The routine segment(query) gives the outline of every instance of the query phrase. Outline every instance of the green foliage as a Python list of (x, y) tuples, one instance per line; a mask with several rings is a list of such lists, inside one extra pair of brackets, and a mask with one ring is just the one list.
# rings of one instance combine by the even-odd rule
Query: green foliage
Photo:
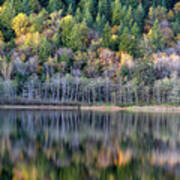
[[(120, 40), (119, 51), (123, 51), (128, 53), (132, 55), (133, 55), (134, 51), (135, 53), (136, 45), (136, 41), (135, 37), (133, 37), (129, 29), (127, 28), (129, 27), (125, 27), (122, 34), (120, 36)], [(137, 29), (136, 30), (137, 32)]]
[(150, 44), (154, 51), (161, 50), (163, 50), (164, 46), (165, 48), (165, 43), (161, 30), (160, 25), (158, 20), (156, 20), (152, 28), (151, 32), (149, 36)]
[(33, 0), (29, 1), (30, 14), (31, 13), (38, 13), (40, 10), (40, 5), (38, 0)]
[(132, 27), (131, 31), (132, 35), (136, 36), (134, 37), (136, 38), (140, 36), (140, 31), (139, 27), (136, 22), (135, 22)]
[(96, 18), (96, 22), (95, 25), (96, 29), (100, 32), (102, 32), (105, 24), (106, 23), (106, 19), (104, 15), (101, 16), (100, 13), (98, 13)]
[(58, 11), (61, 7), (62, 9), (63, 5), (62, 1), (56, 0), (49, 0), (48, 7), (48, 11), (51, 12)]
[(70, 38), (69, 45), (73, 50), (85, 50), (87, 48), (88, 44), (88, 37), (89, 31), (88, 27), (87, 27), (85, 22), (81, 22), (83, 23), (76, 24), (74, 25), (70, 34), (69, 35)]
[(14, 9), (9, 1), (6, 1), (3, 5), (1, 9), (0, 18), (0, 23), (1, 29), (3, 33), (3, 35), (6, 41), (9, 41), (13, 36), (14, 38), (14, 34), (13, 31), (11, 27), (11, 21), (15, 15), (15, 9)]
[(30, 31), (33, 32), (38, 32), (36, 31), (41, 32), (43, 29), (43, 22), (47, 19), (48, 15), (46, 10), (42, 10), (38, 15), (32, 14), (30, 15), (29, 20), (31, 24), (31, 26)]
[(20, 13), (15, 17), (13, 18), (12, 23), (12, 27), (15, 32), (17, 37), (21, 36), (22, 35), (27, 33), (28, 32), (28, 28), (29, 20), (26, 14)]
[(109, 23), (106, 23), (105, 28), (104, 26), (104, 31), (102, 37), (103, 41), (102, 42), (103, 47), (108, 48), (111, 46), (111, 37), (112, 39), (111, 26), (110, 28)]
[(137, 22), (141, 29), (143, 29), (143, 26), (142, 28), (143, 24), (143, 21), (145, 14), (142, 4), (139, 4), (135, 13), (135, 18)]
[(121, 5), (119, 0), (115, 0), (114, 4), (113, 4), (112, 19), (112, 24), (115, 25), (115, 24), (118, 25), (120, 24), (121, 18), (121, 12), (122, 8), (121, 10)]
[(51, 44), (49, 42), (45, 36), (44, 39), (43, 37), (40, 43), (39, 56), (42, 62), (43, 62), (50, 56), (52, 48)]
[(110, 19), (111, 15), (111, 13), (110, 6), (111, 8), (110, 0), (101, 0), (100, 2), (99, 0), (98, 7), (98, 11), (102, 17), (102, 15), (105, 15), (106, 20), (108, 21), (112, 20)]
[(149, 85), (153, 85), (153, 84), (156, 79), (156, 75), (155, 70), (153, 64), (154, 63), (147, 58), (142, 61), (138, 61), (133, 76), (136, 80), (138, 85), (140, 84)]
[[(0, 56), (7, 55), (13, 62), (12, 74), (9, 78), (16, 79), (19, 73), (24, 77), (18, 81), (19, 87), (23, 85), (25, 79), (29, 79), (31, 74), (35, 74), (36, 78), (45, 80), (57, 73), (61, 74), (74, 73), (78, 76), (82, 75), (89, 78), (100, 76), (108, 76), (112, 82), (116, 82), (123, 77), (127, 83), (131, 83), (133, 79), (136, 84), (144, 83), (147, 89), (152, 85), (155, 80), (164, 77), (171, 76), (173, 71), (177, 72), (179, 54), (178, 54), (180, 35), (180, 4), (178, 0), (173, 1), (157, 0), (142, 1), (132, 0), (46, 0), (0, 0)], [(172, 55), (171, 59), (174, 59), (172, 65), (168, 64), (168, 68), (165, 66), (155, 69), (159, 73), (156, 78), (153, 67), (150, 60), (154, 59), (154, 55), (166, 53)], [(0, 69), (5, 75), (7, 70), (5, 62), (4, 67)], [(86, 87), (91, 89), (94, 84), (92, 82), (89, 87)], [(62, 51), (66, 51), (66, 55), (62, 55)], [(86, 93), (93, 94), (95, 90)], [(164, 57), (166, 65), (168, 60)], [(126, 59), (122, 58), (125, 53)], [(88, 103), (92, 100), (88, 98)], [(165, 69), (163, 72), (159, 69)], [(164, 62), (162, 59), (161, 66)], [(144, 60), (148, 58), (148, 62)], [(113, 96), (115, 99), (115, 92)]]
[(71, 42), (70, 44), (70, 37), (71, 39), (70, 35), (72, 31), (72, 29), (75, 23), (74, 18), (70, 15), (69, 15), (65, 16), (65, 17), (61, 19), (60, 24), (60, 28), (61, 38), (63, 45), (68, 46), (70, 46)]

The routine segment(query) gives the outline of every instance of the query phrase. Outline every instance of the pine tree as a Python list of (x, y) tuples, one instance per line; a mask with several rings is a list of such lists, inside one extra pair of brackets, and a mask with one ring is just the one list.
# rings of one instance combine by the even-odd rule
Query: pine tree
[(161, 31), (160, 25), (158, 20), (156, 20), (155, 23), (154, 23), (152, 28), (149, 34), (149, 39), (152, 47), (155, 51), (158, 50), (162, 50), (165, 46), (165, 42), (162, 34)]
[(40, 10), (40, 5), (38, 0), (32, 0), (30, 1), (29, 2), (29, 6), (31, 10), (31, 13), (36, 12), (34, 13), (38, 13)]
[(125, 52), (129, 53), (130, 55), (134, 55), (135, 53), (136, 46), (136, 42), (132, 35), (131, 36), (131, 32), (130, 32), (128, 27), (127, 26), (125, 27), (124, 28), (123, 32), (120, 36), (120, 40), (119, 51), (122, 52), (122, 51)]
[(91, 4), (89, 2), (91, 1), (87, 1), (87, 2), (84, 8), (84, 20), (88, 26), (92, 26), (93, 20), (93, 19), (90, 9), (91, 11)]
[(91, 0), (89, 5), (90, 9), (90, 12), (94, 20), (97, 14), (98, 8), (97, 10), (98, 5), (98, 1), (94, 0)]
[(119, 1), (120, 0), (115, 0), (114, 5), (113, 3), (112, 16), (112, 24), (115, 25), (115, 24), (118, 25), (120, 24), (121, 14), (121, 5)]
[(23, 5), (21, 0), (14, 0), (16, 1), (10, 3), (13, 3), (13, 9), (15, 9), (16, 13), (19, 14), (21, 12), (23, 12)]
[(124, 18), (124, 22), (128, 27), (132, 27), (131, 26), (133, 22), (133, 13), (132, 8), (130, 5), (129, 7), (126, 14)]
[(23, 11), (22, 12), (26, 13), (24, 14), (30, 15), (31, 11), (31, 8), (29, 4), (29, 0), (24, 0), (22, 1)]
[(74, 18), (70, 15), (69, 15), (65, 16), (65, 17), (61, 19), (60, 24), (60, 31), (62, 44), (65, 46), (68, 46), (69, 45), (70, 37), (71, 32), (73, 27), (75, 23)]
[(109, 23), (105, 23), (107, 24), (105, 25), (102, 37), (103, 41), (102, 43), (103, 47), (108, 48), (111, 46), (111, 36), (112, 38), (111, 27), (110, 28)]
[(143, 8), (142, 4), (139, 4), (135, 13), (135, 18), (139, 26), (142, 28), (143, 24), (143, 21), (145, 13)]
[(93, 23), (93, 19), (91, 14), (88, 9), (85, 13), (85, 15), (84, 19), (86, 23), (89, 27), (91, 27)]
[(70, 47), (74, 50), (85, 50), (87, 48), (88, 42), (88, 36), (89, 30), (87, 26), (85, 21), (81, 22), (83, 23), (76, 24), (74, 25), (70, 34), (69, 35), (70, 40), (69, 41), (69, 47)]
[(132, 35), (136, 36), (135, 37), (135, 38), (139, 37), (140, 33), (140, 31), (139, 27), (136, 22), (135, 22), (132, 27), (131, 30)]
[(82, 21), (82, 14), (80, 8), (77, 8), (75, 15), (75, 19), (77, 23), (78, 21), (78, 23)]
[(166, 7), (166, 0), (162, 0), (162, 6), (165, 7)]
[(67, 9), (68, 14), (74, 15), (73, 14), (73, 8), (71, 3), (68, 7), (68, 11)]
[(14, 35), (13, 31), (11, 27), (11, 21), (15, 15), (16, 14), (15, 10), (14, 10), (12, 5), (10, 1), (6, 1), (3, 5), (1, 9), (0, 18), (0, 24), (1, 30), (5, 39), (5, 41), (9, 41), (10, 39), (14, 37)]
[(97, 30), (100, 32), (104, 31), (103, 30), (103, 28), (106, 22), (105, 16), (103, 15), (102, 17), (99, 12), (96, 18), (96, 25), (95, 25)]
[(49, 0), (48, 7), (48, 11), (51, 12), (57, 11), (64, 6), (63, 5), (63, 4), (61, 0)]
[(43, 62), (50, 56), (51, 50), (51, 46), (46, 37), (43, 37), (40, 44), (39, 55), (39, 56), (41, 60), (41, 62)]
[(98, 7), (98, 11), (102, 17), (102, 15), (104, 15), (108, 22), (109, 21), (111, 20), (111, 7), (110, 0), (101, 0), (100, 2), (99, 0)]

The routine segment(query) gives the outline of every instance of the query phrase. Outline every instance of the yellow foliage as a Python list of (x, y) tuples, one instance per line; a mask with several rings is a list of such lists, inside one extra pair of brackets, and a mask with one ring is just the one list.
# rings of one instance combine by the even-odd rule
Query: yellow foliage
[(23, 54), (21, 56), (22, 61), (24, 62), (26, 58), (26, 56), (27, 55)]
[(60, 22), (60, 26), (62, 26), (67, 23), (67, 24), (73, 22), (73, 18), (72, 15), (66, 15), (66, 16), (62, 18)]
[(22, 34), (26, 34), (28, 31), (29, 20), (26, 14), (21, 13), (19, 14), (15, 17), (14, 18), (12, 21), (12, 28), (15, 32), (18, 37), (22, 35)]
[(118, 36), (116, 35), (112, 35), (112, 40), (117, 40)]
[(179, 13), (180, 11), (180, 2), (177, 2), (174, 7), (174, 10), (177, 12), (175, 13)]
[(4, 79), (5, 80), (11, 79), (10, 78), (12, 72), (13, 66), (13, 62), (11, 61), (8, 63), (5, 56), (1, 57), (0, 58), (0, 72)]
[(154, 12), (154, 11), (153, 7), (150, 7), (149, 10), (149, 16), (152, 20)]
[(4, 38), (2, 32), (0, 30), (0, 49), (3, 49), (5, 44), (4, 42)]
[[(46, 76), (46, 81), (49, 85), (50, 79), (50, 77), (48, 73)], [(48, 133), (46, 133), (46, 138), (48, 135)]]
[(4, 41), (4, 38), (2, 32), (0, 30), (0, 41)]
[(13, 180), (35, 180), (39, 179), (38, 177), (38, 173), (37, 168), (30, 166), (25, 165), (27, 164), (21, 164), (19, 165), (18, 163), (17, 168), (16, 166), (13, 170)]
[(150, 29), (147, 35), (150, 36), (151, 36), (152, 33), (152, 29)]
[(174, 13), (171, 9), (168, 13), (168, 18), (171, 19), (174, 17)]
[(36, 33), (28, 33), (25, 38), (24, 43), (25, 46), (31, 48), (36, 48), (40, 45), (41, 37), (39, 32), (34, 32)]
[(125, 52), (122, 52), (121, 55), (121, 65), (124, 65), (125, 64), (129, 66), (130, 67), (134, 66), (133, 65), (133, 57)]
[(179, 40), (180, 40), (180, 33), (178, 33), (176, 39)]

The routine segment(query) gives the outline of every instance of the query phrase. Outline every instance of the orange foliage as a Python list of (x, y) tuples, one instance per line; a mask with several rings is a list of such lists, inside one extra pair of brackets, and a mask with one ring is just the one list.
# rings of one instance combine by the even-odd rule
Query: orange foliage
[(118, 27), (117, 25), (114, 25), (111, 30), (112, 32), (112, 34), (116, 34)]
[(98, 153), (98, 157), (97, 162), (99, 168), (111, 166), (112, 165), (121, 166), (125, 165), (130, 162), (131, 158), (131, 152), (128, 150), (124, 152), (122, 151), (118, 145), (115, 145), (115, 147), (108, 148), (104, 148)]
[(105, 69), (109, 67), (112, 67), (114, 64), (117, 68), (117, 65), (119, 65), (120, 61), (120, 56), (119, 54), (114, 52), (109, 49), (100, 48), (99, 52), (99, 56), (100, 60), (101, 63), (104, 68)]
[(144, 32), (147, 33), (150, 31), (151, 27), (149, 24), (146, 24), (144, 27)]
[(126, 65), (131, 68), (132, 66), (133, 68), (134, 62), (133, 61), (133, 57), (125, 52), (121, 52), (121, 65)]

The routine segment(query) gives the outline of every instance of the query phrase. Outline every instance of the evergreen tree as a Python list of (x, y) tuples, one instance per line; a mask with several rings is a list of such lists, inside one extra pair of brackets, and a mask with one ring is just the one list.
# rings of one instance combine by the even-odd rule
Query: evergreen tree
[(41, 7), (46, 8), (48, 6), (49, 0), (38, 0), (41, 6)]
[(112, 35), (111, 31), (111, 27), (110, 27), (108, 22), (107, 22), (104, 28), (103, 34), (102, 37), (102, 41), (103, 39), (102, 43), (103, 47), (108, 48), (111, 46), (111, 39)]
[(57, 11), (63, 7), (63, 4), (61, 0), (49, 0), (48, 7), (48, 11), (51, 12)]
[(30, 1), (28, 0), (24, 0), (22, 1), (23, 11), (21, 11), (28, 15), (30, 15), (31, 11), (31, 8), (29, 4)]
[(82, 21), (82, 16), (83, 18), (80, 8), (77, 8), (75, 15), (75, 19), (77, 23), (78, 21), (78, 23)]
[(128, 25), (126, 26), (131, 27), (134, 20), (132, 9), (132, 8), (130, 5), (129, 7), (126, 14), (124, 18), (124, 21), (125, 25)]
[(69, 15), (65, 16), (65, 17), (61, 19), (60, 24), (60, 28), (61, 40), (63, 45), (68, 46), (70, 41), (70, 35), (72, 31), (72, 29), (75, 23), (74, 18), (70, 15)]
[(95, 19), (97, 14), (98, 8), (97, 10), (98, 5), (98, 1), (94, 0), (87, 1), (89, 2), (89, 9), (91, 14), (93, 18), (94, 19)]
[(85, 50), (87, 48), (88, 42), (88, 36), (89, 30), (87, 26), (85, 20), (84, 22), (77, 24), (74, 25), (70, 34), (69, 35), (70, 40), (69, 41), (69, 47), (70, 47), (74, 50)]
[(32, 0), (30, 1), (29, 2), (29, 6), (32, 14), (33, 13), (38, 13), (39, 12), (41, 8), (40, 7), (39, 1), (37, 0)]
[(14, 35), (13, 31), (11, 27), (11, 22), (16, 13), (15, 10), (14, 10), (12, 5), (11, 2), (7, 1), (3, 4), (3, 7), (1, 8), (0, 19), (0, 24), (1, 30), (3, 34), (5, 41), (9, 41), (10, 39), (14, 37)]
[(132, 27), (131, 30), (132, 35), (136, 36), (134, 37), (136, 38), (140, 36), (140, 31), (139, 27), (136, 22), (135, 22)]
[(93, 18), (89, 10), (88, 9), (85, 11), (84, 20), (89, 27), (91, 27), (93, 23)]
[(131, 34), (131, 33), (128, 28), (129, 27), (125, 27), (122, 34), (120, 36), (120, 40), (119, 51), (122, 52), (120, 51), (126, 52), (132, 55), (133, 55), (135, 54), (136, 44), (135, 45), (136, 42), (132, 35)]
[(145, 14), (142, 4), (139, 4), (135, 13), (135, 18), (138, 24), (141, 28), (142, 29), (143, 29), (142, 25), (143, 27), (143, 21)]
[(40, 44), (39, 55), (39, 56), (41, 60), (41, 62), (43, 62), (50, 56), (51, 52), (51, 45), (48, 41), (46, 37), (43, 37)]
[(99, 0), (98, 7), (98, 11), (102, 17), (103, 14), (107, 20), (107, 21), (111, 21), (111, 7), (110, 0), (101, 0), (100, 2)]
[(104, 31), (103, 30), (103, 28), (106, 22), (106, 20), (104, 15), (102, 16), (101, 17), (100, 13), (98, 13), (96, 19), (96, 25), (95, 25), (97, 30), (100, 32)]
[(120, 0), (115, 0), (114, 5), (113, 3), (112, 16), (112, 24), (115, 25), (115, 24), (119, 25), (120, 24), (121, 14), (121, 5), (119, 1)]
[(67, 9), (68, 14), (74, 15), (73, 14), (73, 8), (71, 3), (68, 7), (68, 11)]
[(162, 34), (161, 31), (160, 25), (158, 20), (156, 20), (150, 32), (149, 37), (150, 42), (152, 47), (155, 51), (158, 50), (162, 50), (165, 46), (165, 42)]
[(93, 8), (92, 5), (92, 0), (88, 1), (87, 1), (85, 5), (83, 10), (85, 11), (83, 11), (84, 15), (84, 19), (86, 23), (88, 26), (92, 26), (93, 22), (92, 9)]
[(21, 0), (16, 0), (13, 2), (12, 0), (13, 6), (13, 10), (14, 8), (17, 14), (21, 12), (23, 12), (23, 6), (21, 5), (23, 5)]

